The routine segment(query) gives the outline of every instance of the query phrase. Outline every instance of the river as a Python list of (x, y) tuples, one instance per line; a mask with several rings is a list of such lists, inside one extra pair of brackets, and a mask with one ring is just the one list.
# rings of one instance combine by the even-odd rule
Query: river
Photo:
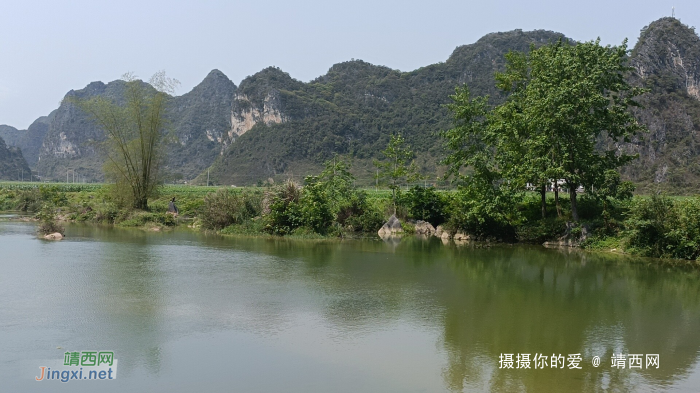
[[(66, 239), (57, 243), (37, 239), (33, 223), (5, 221), (0, 223), (0, 391), (17, 392), (299, 392), (453, 392), (699, 391), (700, 387), (700, 272), (665, 266), (654, 260), (527, 246), (444, 245), (438, 240), (405, 239), (399, 243), (376, 240), (312, 241), (224, 237), (183, 230), (162, 233), (69, 224)], [(118, 362), (117, 378), (102, 380), (36, 380), (47, 360), (63, 361), (65, 352), (100, 351), (112, 350)], [(612, 360), (613, 354), (624, 355), (625, 369)], [(629, 360), (641, 354), (641, 367)], [(645, 364), (657, 354), (658, 366)], [(535, 356), (548, 362), (536, 368)], [(513, 368), (505, 368), (512, 353)], [(578, 353), (582, 359), (570, 368)], [(594, 355), (601, 361), (595, 368)]]

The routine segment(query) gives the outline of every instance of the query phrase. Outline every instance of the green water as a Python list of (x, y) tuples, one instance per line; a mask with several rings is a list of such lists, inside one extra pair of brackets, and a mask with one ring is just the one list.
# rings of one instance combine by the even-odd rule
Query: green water
[[(0, 391), (208, 392), (440, 392), (444, 391), (549, 392), (605, 391), (699, 391), (700, 383), (700, 272), (658, 266), (654, 261), (523, 246), (499, 246), (486, 249), (410, 239), (396, 243), (368, 240), (315, 242), (206, 236), (188, 231), (156, 233), (85, 226), (68, 226), (67, 239), (56, 243), (36, 239), (31, 223), (0, 222)], [(118, 377), (111, 381), (33, 381), (45, 359), (62, 360), (65, 351), (113, 350), (118, 361)], [(581, 369), (499, 369), (500, 354), (582, 354)], [(659, 354), (659, 368), (612, 369), (611, 354)], [(593, 355), (602, 358), (599, 368), (592, 365)]]

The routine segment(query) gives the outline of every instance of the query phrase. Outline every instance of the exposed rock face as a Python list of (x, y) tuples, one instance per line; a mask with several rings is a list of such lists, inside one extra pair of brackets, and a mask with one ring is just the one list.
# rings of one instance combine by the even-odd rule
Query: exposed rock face
[[(333, 65), (325, 75), (307, 83), (296, 80), (277, 68), (267, 68), (243, 80), (237, 88), (221, 71), (214, 70), (193, 90), (172, 100), (169, 116), (176, 141), (167, 146), (166, 170), (176, 178), (206, 180), (206, 170), (211, 166), (212, 182), (243, 185), (270, 178), (281, 181), (290, 174), (298, 175), (321, 169), (322, 162), (338, 154), (352, 156), (357, 180), (373, 178), (372, 161), (386, 146), (390, 134), (400, 131), (416, 152), (422, 171), (427, 174), (434, 170), (440, 154), (439, 141), (434, 132), (452, 127), (452, 118), (445, 106), (456, 85), (468, 84), (473, 95), (491, 95), (494, 105), (504, 98), (495, 88), (494, 71), (502, 71), (507, 51), (526, 51), (531, 47), (567, 38), (558, 33), (541, 30), (525, 32), (516, 31), (488, 34), (473, 44), (458, 47), (445, 62), (431, 65), (407, 73), (355, 60)], [(634, 110), (636, 118), (650, 128), (650, 135), (614, 147), (633, 153), (639, 153), (641, 158), (623, 169), (623, 176), (647, 187), (666, 186), (671, 189), (692, 191), (700, 187), (700, 40), (693, 30), (672, 18), (662, 18), (645, 28), (630, 57), (630, 64), (636, 72), (632, 82), (652, 90), (639, 100), (646, 108)], [(62, 179), (70, 169), (91, 180), (102, 180), (102, 159), (95, 149), (103, 134), (88, 118), (68, 103), (64, 103), (47, 117), (38, 119), (26, 132), (0, 126), (0, 135), (11, 145), (20, 147), (27, 161), (45, 178)], [(119, 100), (121, 81), (106, 84), (95, 82), (80, 90), (68, 93), (85, 97), (100, 95)]]
[(425, 221), (419, 220), (415, 223), (415, 233), (418, 235), (431, 236), (435, 233), (436, 229), (429, 223)]
[(656, 21), (643, 29), (638, 42), (634, 49), (632, 65), (636, 70), (639, 77), (646, 79), (657, 77), (663, 75), (669, 78), (666, 82), (675, 88), (686, 92), (690, 96), (700, 100), (700, 41), (693, 28), (683, 25), (678, 19), (666, 17)]
[(233, 82), (219, 70), (212, 70), (203, 81), (189, 92), (172, 100), (169, 114), (171, 121), (171, 126), (177, 139), (167, 146), (166, 170), (177, 178), (192, 179), (209, 167), (214, 161), (228, 142), (228, 134), (231, 127), (231, 114), (233, 97), (237, 88)]
[[(224, 74), (217, 70), (212, 70), (202, 82), (191, 91), (181, 96), (173, 98), (169, 104), (167, 115), (173, 138), (169, 138), (165, 148), (166, 154), (164, 172), (176, 179), (192, 179), (211, 165), (224, 146), (223, 136), (227, 136), (231, 126), (232, 99), (237, 87)], [(105, 158), (99, 153), (98, 145), (104, 138), (104, 133), (91, 119), (68, 100), (64, 100), (60, 106), (48, 119), (48, 129), (40, 152), (38, 170), (48, 178), (60, 179), (68, 172), (74, 171), (92, 181), (103, 179), (102, 166)], [(66, 97), (74, 96), (83, 99), (101, 96), (118, 103), (123, 101), (125, 83), (118, 80), (109, 83), (93, 82), (83, 89), (69, 92)]]
[(72, 96), (81, 99), (87, 99), (97, 96), (101, 96), (119, 102), (123, 96), (125, 85), (124, 81), (116, 81), (106, 84), (99, 82), (93, 82), (83, 89), (69, 92), (58, 108), (50, 116), (48, 120), (48, 129), (44, 138), (36, 167), (43, 179), (61, 179), (70, 172), (72, 181), (73, 172), (89, 181), (103, 180), (102, 166), (103, 160), (98, 153), (98, 143), (104, 140), (104, 135), (101, 129), (94, 123), (90, 117), (69, 100)]
[(392, 215), (386, 223), (382, 226), (378, 232), (378, 235), (381, 237), (391, 236), (403, 233), (403, 230), (400, 222), (396, 216)]
[(7, 180), (15, 180), (13, 181), (21, 180), (23, 176), (25, 180), (31, 180), (31, 171), (19, 148), (15, 147), (8, 147), (3, 139), (0, 137), (0, 179)]
[[(280, 110), (281, 106), (279, 92), (275, 90), (271, 90), (264, 98), (262, 108), (256, 107), (246, 95), (235, 95), (233, 109), (231, 112), (231, 128), (228, 134), (228, 141), (232, 142), (238, 137), (244, 134), (255, 126), (256, 124), (261, 123), (268, 125), (281, 123), (285, 120)], [(225, 146), (230, 143), (224, 143)]]
[(644, 108), (634, 109), (635, 117), (649, 128), (649, 134), (628, 144), (622, 144), (619, 148), (631, 153), (638, 153), (640, 158), (623, 169), (623, 176), (640, 184), (648, 191), (660, 187), (673, 190), (691, 192), (700, 185), (700, 143), (700, 40), (695, 31), (674, 18), (662, 18), (644, 28), (630, 58), (630, 64), (636, 72), (632, 79), (633, 83), (651, 90), (639, 99)]
[[(244, 80), (240, 90), (219, 70), (212, 70), (204, 80), (190, 92), (172, 99), (168, 111), (169, 126), (174, 135), (166, 146), (165, 171), (173, 179), (192, 179), (204, 172), (229, 145), (256, 125), (269, 125), (283, 123), (287, 118), (283, 111), (283, 99), (279, 89), (272, 86), (284, 87), (299, 82), (292, 79), (286, 74), (275, 68), (269, 68)], [(99, 181), (103, 179), (102, 168), (104, 157), (99, 153), (98, 144), (105, 139), (103, 132), (91, 119), (67, 99), (50, 116), (40, 118), (26, 131), (18, 131), (8, 126), (0, 127), (0, 133), (10, 135), (19, 147), (28, 148), (40, 174), (47, 179), (61, 179), (68, 173), (71, 180), (73, 170), (89, 181)], [(69, 92), (66, 96), (84, 99), (100, 96), (118, 102), (123, 100), (124, 82), (119, 80), (110, 83), (94, 82), (83, 89)], [(21, 141), (29, 140), (35, 145)]]
[[(489, 94), (498, 100), (493, 73), (503, 67), (505, 54), (511, 50), (527, 51), (531, 45), (557, 41), (562, 34), (539, 30), (531, 32), (516, 31), (487, 35), (474, 44), (458, 47), (446, 62), (427, 66), (411, 72), (403, 72), (357, 60), (334, 64), (326, 74), (308, 83), (296, 81), (277, 69), (267, 69), (241, 82), (237, 95), (248, 99), (256, 110), (242, 113), (236, 122), (239, 137), (212, 166), (211, 175), (222, 184), (249, 184), (271, 177), (281, 180), (288, 174), (308, 173), (322, 168), (322, 163), (337, 154), (347, 154), (353, 157), (357, 179), (372, 179), (372, 158), (380, 156), (392, 132), (401, 132), (423, 160), (426, 172), (434, 169), (440, 141), (435, 132), (451, 127), (451, 116), (445, 106), (457, 85), (468, 83), (474, 95)], [(279, 95), (279, 114), (266, 108), (275, 108), (275, 90)], [(264, 112), (273, 114), (252, 127), (255, 119), (264, 118)]]

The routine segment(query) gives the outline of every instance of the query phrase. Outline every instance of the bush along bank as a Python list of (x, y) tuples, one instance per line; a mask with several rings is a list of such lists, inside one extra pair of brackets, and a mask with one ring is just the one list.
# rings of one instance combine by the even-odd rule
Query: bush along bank
[[(160, 198), (149, 201), (150, 211), (141, 211), (121, 207), (111, 197), (107, 186), (85, 190), (63, 190), (61, 186), (43, 185), (20, 188), (0, 188), (0, 210), (26, 212), (40, 221), (42, 233), (63, 232), (60, 221), (101, 223), (149, 229), (164, 229), (185, 224), (191, 227), (230, 235), (281, 236), (312, 238), (375, 236), (384, 223), (394, 214), (401, 220), (404, 237), (415, 233), (424, 234), (423, 222), (439, 229), (437, 235), (445, 239), (503, 242), (541, 243), (576, 246), (586, 249), (622, 252), (642, 256), (697, 261), (700, 256), (700, 197), (638, 196), (633, 197), (629, 188), (612, 196), (589, 192), (581, 195), (578, 202), (579, 223), (573, 223), (567, 197), (556, 198), (548, 192), (544, 205), (546, 214), (543, 219), (541, 195), (528, 192), (508, 210), (501, 210), (479, 202), (468, 190), (439, 191), (434, 188), (418, 186), (397, 192), (395, 206), (391, 194), (385, 190), (373, 191), (356, 189), (346, 164), (341, 161), (328, 164), (322, 174), (307, 177), (303, 184), (289, 182), (266, 188), (232, 188), (164, 187)], [(172, 197), (176, 198), (180, 213), (178, 217), (167, 213), (168, 203)]]
[[(0, 211), (13, 211), (22, 213), (37, 220), (41, 223), (39, 232), (45, 232), (54, 225), (58, 228), (63, 228), (57, 223), (64, 222), (83, 222), (109, 224), (126, 227), (139, 227), (147, 229), (161, 229), (177, 225), (177, 220), (175, 216), (167, 213), (168, 201), (164, 198), (157, 199), (152, 201), (149, 211), (136, 210), (123, 206), (113, 195), (110, 185), (82, 187), (70, 184), (66, 185), (36, 184), (26, 184), (19, 187), (15, 184), (0, 184)], [(167, 188), (163, 191), (171, 191), (177, 194), (182, 194), (183, 202), (179, 211), (192, 216), (202, 204), (200, 195), (194, 195), (188, 190), (172, 190)]]

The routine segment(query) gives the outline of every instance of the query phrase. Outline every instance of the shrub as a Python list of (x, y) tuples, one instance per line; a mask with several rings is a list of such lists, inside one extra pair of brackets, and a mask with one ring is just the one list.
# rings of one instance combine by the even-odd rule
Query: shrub
[(298, 228), (306, 227), (319, 234), (327, 234), (333, 223), (333, 215), (331, 209), (331, 203), (323, 183), (313, 176), (309, 176), (306, 180), (306, 185), (302, 188), (295, 183), (289, 181), (273, 192), (269, 199), (269, 212), (266, 216), (265, 232), (282, 235), (290, 234)]
[(300, 200), (302, 221), (304, 226), (307, 226), (315, 232), (321, 234), (326, 234), (333, 223), (334, 217), (331, 210), (331, 202), (326, 189), (322, 182), (313, 182), (308, 182), (303, 189), (302, 196)]
[(513, 208), (514, 203), (509, 197), (497, 192), (493, 192), (492, 200), (486, 199), (483, 195), (488, 193), (469, 187), (461, 187), (454, 197), (449, 207), (450, 217), (447, 223), (447, 227), (454, 231), (461, 230), (478, 238), (493, 238), (506, 241), (512, 241), (516, 239), (515, 224), (520, 220)]
[(133, 211), (129, 218), (119, 222), (119, 226), (132, 227), (139, 227), (150, 223), (154, 224), (158, 224), (166, 226), (172, 226), (176, 225), (176, 219), (172, 214), (162, 213), (154, 213), (142, 211)]
[(522, 242), (532, 243), (536, 243), (540, 244), (546, 241), (554, 239), (564, 234), (566, 230), (566, 219), (553, 217), (555, 218), (539, 219), (534, 221), (534, 222), (519, 226), (516, 231), (518, 240)]
[(384, 215), (379, 211), (373, 208), (369, 208), (368, 210), (364, 211), (361, 215), (357, 216), (352, 216), (347, 222), (355, 231), (359, 231), (369, 233), (375, 233), (381, 228), (384, 223)]
[(119, 210), (116, 205), (110, 203), (102, 205), (97, 208), (95, 214), (94, 219), (99, 222), (114, 223), (117, 218), (119, 214)]
[(55, 206), (62, 206), (68, 203), (67, 195), (57, 186), (53, 185), (40, 185), (39, 188), (39, 194), (42, 201), (47, 202)]
[(50, 205), (44, 204), (36, 217), (39, 219), (40, 223), (38, 228), (38, 232), (43, 235), (59, 232), (58, 233), (64, 234), (64, 228), (56, 222), (56, 212)]
[(258, 192), (236, 192), (232, 190), (224, 189), (220, 189), (215, 192), (208, 194), (204, 197), (204, 203), (201, 216), (202, 226), (207, 229), (219, 230), (234, 224), (240, 224), (245, 221), (260, 214), (262, 203), (262, 194)]
[(363, 191), (354, 191), (346, 201), (340, 207), (336, 217), (336, 220), (340, 225), (353, 231), (371, 232), (375, 232), (379, 230), (383, 224), (384, 220), (383, 214), (376, 208), (370, 204), (367, 198), (367, 193)]
[(696, 260), (700, 255), (700, 199), (694, 198), (676, 202), (665, 196), (653, 195), (650, 199), (636, 199), (631, 206), (629, 216), (625, 223), (628, 229), (627, 236), (628, 246), (642, 255), (654, 257), (667, 257)]
[(32, 188), (30, 189), (22, 190), (18, 191), (16, 198), (16, 202), (15, 209), (24, 212), (33, 212), (38, 211), (42, 209), (41, 198), (41, 194), (37, 188)]
[(446, 199), (441, 196), (433, 187), (428, 187), (416, 186), (411, 189), (404, 195), (401, 202), (407, 206), (409, 216), (415, 219), (426, 221), (436, 226), (442, 224), (446, 219)]
[(295, 229), (303, 225), (303, 221), (299, 204), (301, 197), (301, 189), (297, 184), (292, 181), (288, 181), (283, 185), (273, 190), (266, 198), (266, 210), (269, 210), (266, 215), (266, 224), (263, 229), (269, 233), (280, 235), (285, 235), (290, 233)]

